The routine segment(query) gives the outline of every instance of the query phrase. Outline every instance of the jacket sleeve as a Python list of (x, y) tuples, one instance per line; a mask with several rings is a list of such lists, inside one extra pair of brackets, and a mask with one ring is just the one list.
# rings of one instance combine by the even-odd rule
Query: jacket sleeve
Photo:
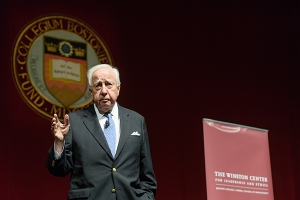
[(143, 121), (143, 133), (144, 131), (143, 138), (143, 142), (141, 150), (140, 159), (140, 173), (141, 189), (143, 189), (150, 199), (154, 199), (156, 195), (157, 183), (155, 175), (153, 168), (150, 150), (149, 140), (148, 138), (148, 134), (145, 121)]
[(55, 159), (54, 154), (54, 145), (52, 145), (48, 152), (47, 158), (45, 163), (48, 170), (51, 174), (55, 176), (62, 177), (69, 175), (67, 174), (73, 169), (72, 150), (71, 138), (72, 134), (71, 128), (65, 139), (65, 144), (64, 149), (62, 153), (61, 158), (57, 159)]

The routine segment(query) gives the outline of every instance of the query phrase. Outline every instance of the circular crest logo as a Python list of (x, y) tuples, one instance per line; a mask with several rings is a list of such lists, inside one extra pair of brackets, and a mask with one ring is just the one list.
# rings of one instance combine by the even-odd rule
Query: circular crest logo
[(107, 47), (95, 31), (82, 21), (68, 16), (49, 15), (37, 19), (27, 25), (19, 35), (15, 43), (13, 51), (13, 73), (15, 82), (22, 97), (29, 106), (43, 116), (48, 118), (52, 118), (55, 112), (61, 120), (65, 114), (90, 105), (92, 100), (88, 87), (88, 81), (86, 75), (87, 70), (95, 65), (107, 63), (112, 65), (112, 57), (109, 52)]

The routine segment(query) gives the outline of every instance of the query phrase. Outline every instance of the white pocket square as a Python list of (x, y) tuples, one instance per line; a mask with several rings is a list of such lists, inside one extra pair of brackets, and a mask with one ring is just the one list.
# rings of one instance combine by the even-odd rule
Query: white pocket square
[(136, 131), (131, 134), (132, 135), (140, 136), (140, 134)]

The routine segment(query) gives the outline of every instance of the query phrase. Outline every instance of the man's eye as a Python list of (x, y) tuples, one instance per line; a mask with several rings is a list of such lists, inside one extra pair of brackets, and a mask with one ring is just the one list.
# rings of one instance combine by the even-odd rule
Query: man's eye
[(113, 84), (111, 83), (107, 83), (106, 86), (109, 90), (110, 89), (113, 87)]

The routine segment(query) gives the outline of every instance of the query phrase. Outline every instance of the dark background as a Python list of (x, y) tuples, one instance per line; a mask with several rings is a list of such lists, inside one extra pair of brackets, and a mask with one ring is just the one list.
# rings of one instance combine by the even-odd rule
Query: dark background
[(137, 1), (55, 0), (51, 1), (17, 0), (5, 0), (0, 3), (1, 46), (0, 50), (1, 74), (0, 90), (2, 94), (1, 103), (0, 181), (1, 199), (9, 200), (32, 199), (40, 200), (66, 199), (68, 188), (68, 178), (59, 178), (51, 176), (44, 165), (47, 152), (53, 141), (50, 131), (50, 120), (42, 117), (29, 107), (22, 98), (14, 84), (11, 61), (14, 41), (24, 26), (42, 15), (54, 13), (71, 15), (84, 21), (96, 30), (108, 46), (114, 59), (114, 64), (120, 69), (122, 86), (118, 102), (123, 106), (133, 109), (145, 116), (149, 133), (153, 162), (158, 181), (158, 189), (157, 200), (183, 200), (206, 199), (206, 190), (202, 119), (208, 118), (267, 129), (269, 130), (269, 142), (275, 200), (300, 200), (299, 123), (299, 61), (299, 1), (274, 1), (270, 3), (258, 1), (225, 1), (221, 3), (200, 1), (149, 1), (143, 0)]

